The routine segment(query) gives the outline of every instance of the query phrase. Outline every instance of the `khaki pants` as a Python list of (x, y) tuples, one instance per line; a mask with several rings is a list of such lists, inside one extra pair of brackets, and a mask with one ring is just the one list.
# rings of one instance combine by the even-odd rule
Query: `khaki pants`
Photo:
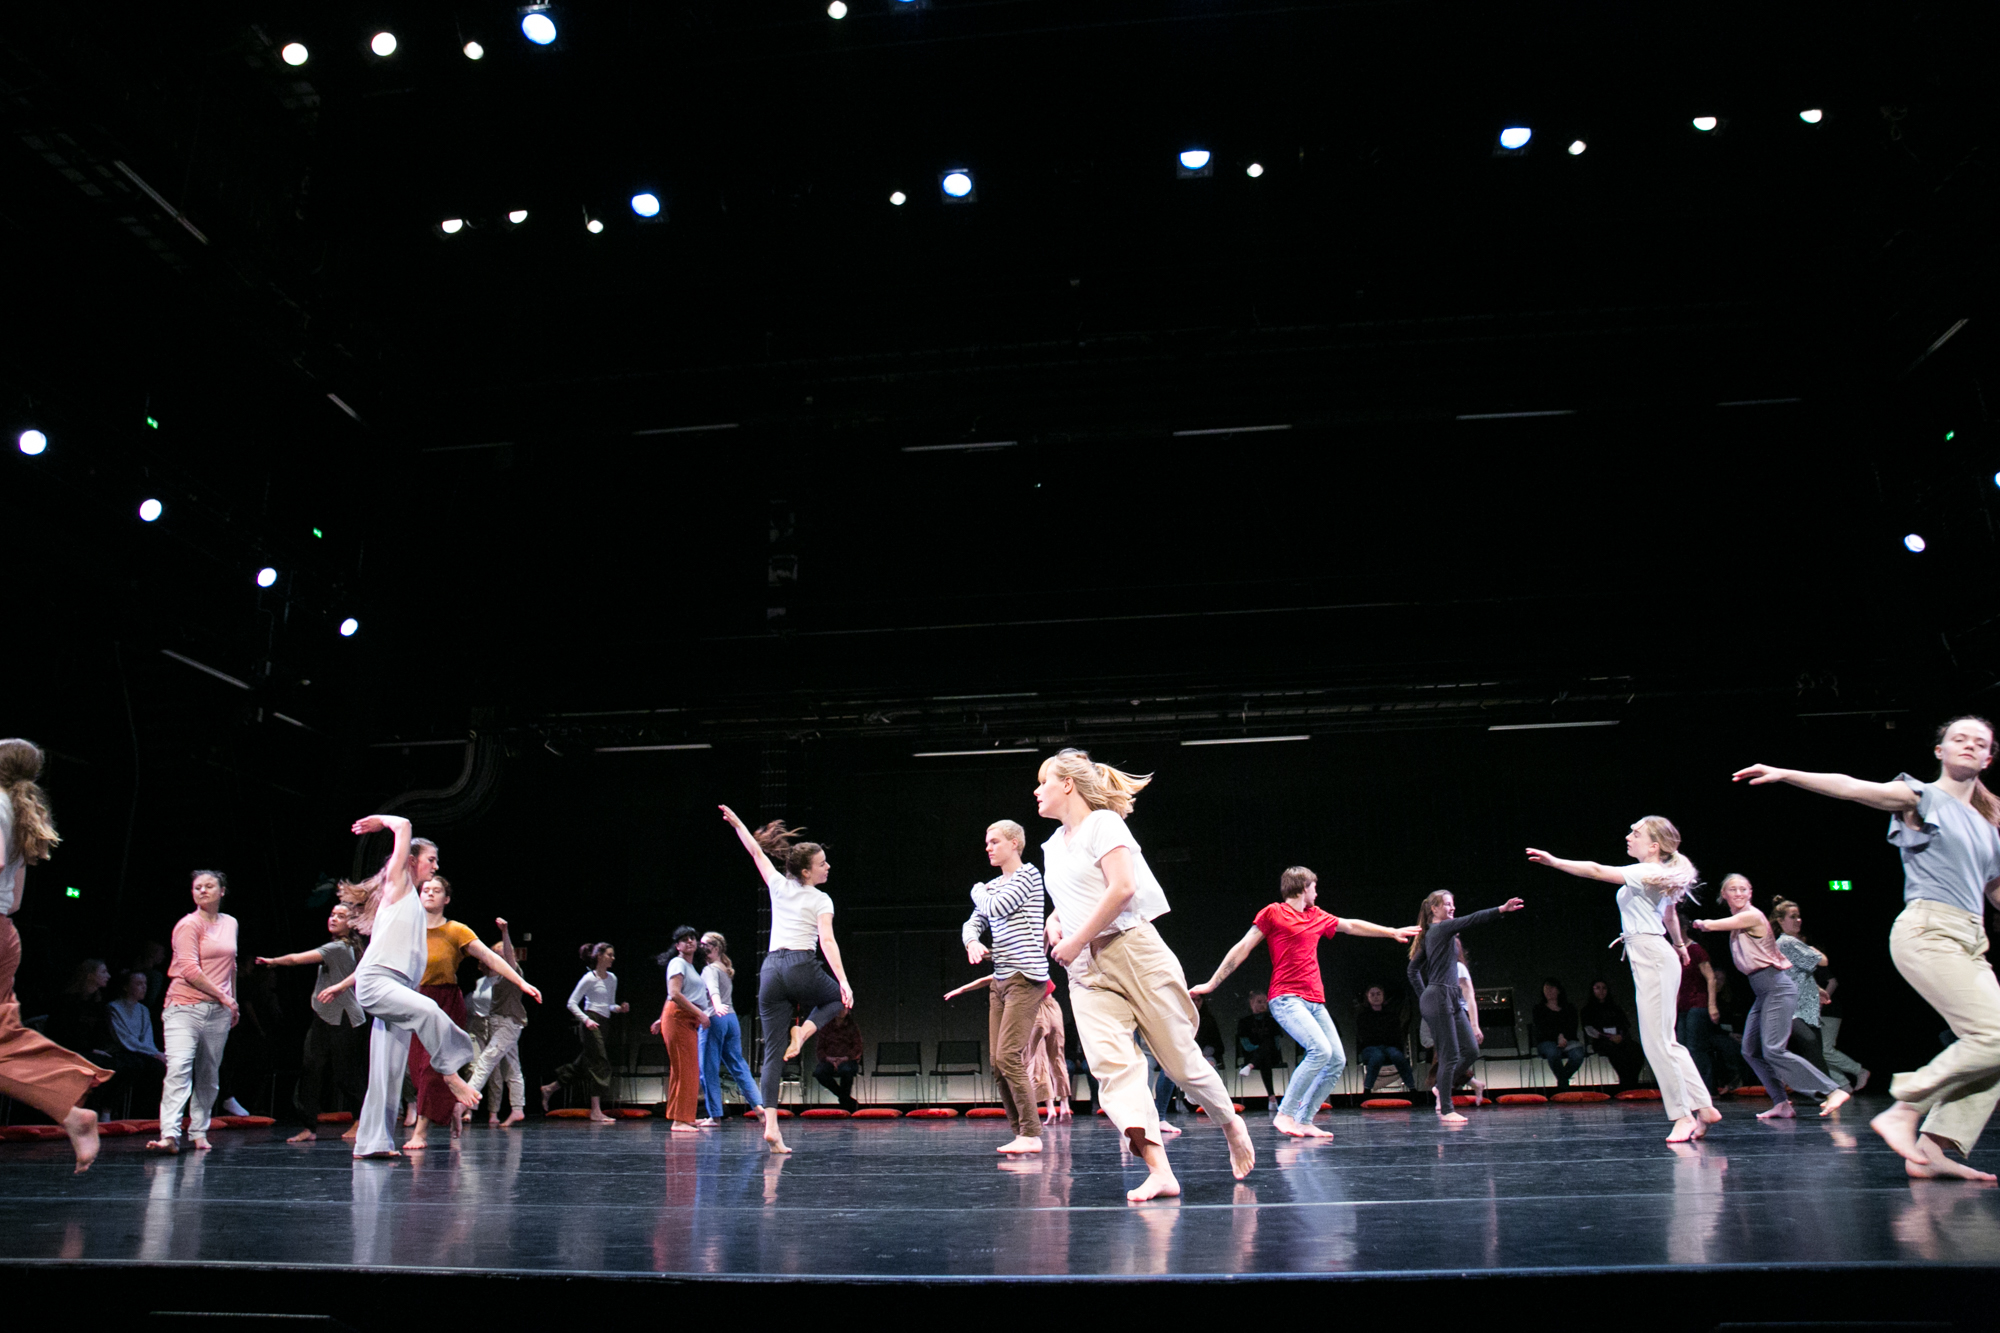
[(1042, 1132), (1028, 1071), (1029, 1043), (1044, 991), (1044, 983), (1017, 972), (991, 981), (989, 1003), (989, 1050), (1001, 1097), (1017, 1137), (1037, 1138)]
[(1162, 1143), (1156, 1109), (1147, 1084), (1147, 1061), (1132, 1038), (1136, 1028), (1168, 1076), (1219, 1125), (1228, 1126), (1239, 1119), (1219, 1076), (1199, 1050), (1195, 1038), (1197, 1014), (1178, 960), (1149, 922), (1086, 946), (1069, 970), (1069, 988), (1080, 1041), (1091, 1071), (1100, 1083), (1099, 1096), (1106, 1114), (1122, 1134), (1138, 1128), (1152, 1145)]
[(1635, 1007), (1642, 1045), (1658, 1085), (1667, 1117), (1676, 1121), (1713, 1104), (1710, 1095), (1689, 1051), (1676, 1039), (1676, 1004), (1682, 970), (1677, 952), (1664, 935), (1640, 934), (1623, 938), (1635, 985)]
[(1956, 1146), (1962, 1155), (1971, 1151), (2000, 1097), (2000, 986), (1987, 959), (1988, 941), (1981, 918), (1942, 903), (1916, 899), (1897, 918), (1890, 935), (1891, 957), (1902, 976), (1944, 1019), (1958, 1039), (1920, 1070), (1896, 1075), (1890, 1086), (1893, 1097), (1927, 1112), (1922, 1131)]

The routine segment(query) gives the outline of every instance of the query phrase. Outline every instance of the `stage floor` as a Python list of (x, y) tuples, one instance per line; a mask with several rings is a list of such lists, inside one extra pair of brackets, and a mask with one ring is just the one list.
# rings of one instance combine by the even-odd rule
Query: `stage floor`
[(1259, 1167), (1245, 1183), (1231, 1180), (1222, 1133), (1194, 1116), (1170, 1148), (1184, 1197), (1133, 1207), (1121, 1195), (1144, 1174), (1102, 1117), (1052, 1129), (1039, 1158), (1006, 1161), (991, 1151), (1007, 1132), (997, 1120), (786, 1121), (793, 1156), (769, 1157), (750, 1122), (678, 1137), (659, 1119), (604, 1126), (535, 1120), (508, 1132), (473, 1126), (461, 1142), (406, 1161), (355, 1163), (338, 1140), (289, 1147), (280, 1128), (218, 1132), (213, 1153), (150, 1158), (137, 1138), (110, 1139), (91, 1174), (72, 1177), (65, 1143), (0, 1145), (0, 1266), (186, 1263), (289, 1269), (381, 1269), (513, 1275), (961, 1279), (1255, 1275), (1306, 1277), (1654, 1268), (1658, 1266), (2000, 1265), (2000, 1188), (1912, 1180), (1866, 1128), (1867, 1102), (1842, 1121), (1755, 1122), (1761, 1102), (1735, 1104), (1701, 1147), (1670, 1150), (1656, 1103), (1504, 1108), (1475, 1113), (1466, 1128), (1444, 1132), (1428, 1112), (1339, 1112), (1321, 1118), (1337, 1137), (1308, 1145), (1276, 1136), (1263, 1114), (1251, 1113)]

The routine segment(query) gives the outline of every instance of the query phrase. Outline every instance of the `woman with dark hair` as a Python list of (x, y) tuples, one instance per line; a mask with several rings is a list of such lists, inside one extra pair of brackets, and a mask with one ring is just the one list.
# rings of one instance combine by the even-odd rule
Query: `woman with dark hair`
[(235, 994), (237, 924), (234, 917), (220, 912), (220, 904), (227, 891), (226, 876), (218, 870), (195, 870), (190, 892), (195, 908), (175, 925), (163, 1024), (167, 1058), (159, 1119), (159, 1137), (145, 1145), (151, 1151), (178, 1153), (181, 1116), (188, 1113), (188, 1136), (195, 1149), (207, 1151), (211, 1109), (215, 1101), (225, 1043), (241, 1012)]
[[(728, 806), (718, 807), (758, 869), (771, 898), (770, 945), (760, 973), (758, 998), (764, 1041), (761, 1081), (765, 1141), (775, 1153), (790, 1152), (778, 1128), (776, 1102), (784, 1063), (797, 1055), (806, 1040), (831, 1020), (854, 1007), (854, 997), (833, 932), (834, 903), (821, 887), (829, 878), (830, 866), (821, 845), (797, 840), (798, 832), (773, 819), (753, 834)], [(808, 1010), (804, 1022), (791, 1027), (795, 1005)], [(777, 1035), (789, 1029), (789, 1042), (781, 1046)], [(827, 967), (821, 967), (816, 949), (824, 949)]]
[(1478, 1044), (1457, 978), (1460, 959), (1459, 933), (1474, 926), (1485, 924), (1526, 906), (1518, 896), (1498, 906), (1458, 918), (1453, 894), (1446, 889), (1428, 894), (1420, 905), (1416, 937), (1411, 941), (1407, 978), (1435, 1040), (1438, 1063), (1434, 1092), (1441, 1124), (1463, 1124), (1467, 1120), (1452, 1107), (1451, 1090), (1468, 1077), (1478, 1058)]
[(725, 1068), (753, 1111), (761, 1111), (762, 1104), (758, 1087), (745, 1059), (739, 1022), (733, 1004), (734, 967), (728, 953), (726, 937), (714, 930), (701, 935), (701, 943), (709, 960), (700, 973), (711, 1000), (710, 1022), (697, 1036), (704, 1091), (706, 1126), (717, 1124), (725, 1114), (720, 1078)]
[(1831, 1001), (1831, 977), (1822, 978), (1822, 970), (1829, 966), (1828, 957), (1803, 936), (1802, 910), (1797, 902), (1778, 896), (1770, 916), (1780, 933), (1776, 939), (1782, 952), (1793, 963), (1798, 981), (1798, 1004), (1794, 1019), (1792, 1047), (1823, 1073), (1845, 1084), (1851, 1092), (1860, 1092), (1869, 1072), (1833, 1047), (1832, 1039), (1838, 1025), (1823, 1030), (1822, 1006)]
[(1579, 1016), (1590, 1051), (1605, 1057), (1613, 1068), (1619, 1090), (1625, 1090), (1635, 1085), (1644, 1060), (1639, 1044), (1632, 1039), (1631, 1025), (1622, 1008), (1612, 996), (1608, 980), (1600, 978), (1592, 981), (1590, 998), (1582, 1005)]
[(44, 766), (43, 752), (30, 741), (14, 738), (0, 741), (0, 1094), (31, 1106), (62, 1127), (74, 1150), (77, 1173), (89, 1170), (99, 1152), (98, 1115), (80, 1105), (84, 1095), (114, 1075), (22, 1024), (14, 984), (21, 955), (20, 937), (10, 918), (23, 901), (26, 866), (46, 860), (60, 841), (46, 797), (38, 781)]
[(602, 1098), (611, 1092), (612, 1067), (601, 1026), (614, 1015), (629, 1012), (629, 1003), (617, 1002), (618, 977), (611, 970), (616, 952), (608, 942), (582, 945), (578, 956), (590, 966), (573, 989), (566, 1006), (579, 1023), (580, 1052), (572, 1061), (557, 1068), (555, 1080), (540, 1088), (545, 1114), (550, 1108), (551, 1097), (560, 1087), (576, 1092), (587, 1091), (590, 1097), (589, 1120), (593, 1123), (613, 1123), (602, 1109)]
[(118, 1044), (111, 1030), (107, 991), (111, 975), (107, 964), (101, 959), (89, 958), (80, 961), (50, 1014), (48, 1028), (49, 1036), (60, 1044), (122, 1072), (123, 1067), (118, 1058)]
[(665, 967), (668, 992), (659, 1022), (653, 1028), (665, 1038), (669, 1062), (669, 1084), (665, 1111), (671, 1132), (697, 1132), (702, 1091), (699, 1034), (711, 1025), (712, 1001), (701, 971), (705, 963), (698, 934), (691, 926), (682, 925), (673, 933), (673, 951), (658, 958)]
[(317, 970), (312, 996), (313, 1019), (308, 1022), (293, 1105), (302, 1128), (287, 1142), (304, 1143), (317, 1140), (325, 1090), (336, 1087), (358, 1107), (366, 1095), (368, 1022), (352, 992), (352, 977), (358, 962), (356, 934), (351, 925), (351, 908), (337, 901), (331, 906), (326, 923), (329, 941), (312, 950), (254, 959), (259, 968), (314, 966)]
[(1558, 978), (1548, 977), (1542, 982), (1543, 1001), (1531, 1010), (1531, 1030), (1536, 1049), (1554, 1073), (1559, 1089), (1567, 1089), (1587, 1057), (1578, 1029), (1577, 1011), (1567, 1000), (1564, 988)]

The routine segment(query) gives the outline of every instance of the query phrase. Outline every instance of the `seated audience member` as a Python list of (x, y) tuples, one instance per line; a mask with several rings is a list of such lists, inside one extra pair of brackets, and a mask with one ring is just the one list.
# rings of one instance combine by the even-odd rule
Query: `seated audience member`
[(864, 1052), (864, 1042), (851, 1013), (845, 1011), (817, 1032), (814, 1038), (816, 1061), (814, 1079), (835, 1096), (840, 1107), (851, 1112), (861, 1105), (852, 1095), (852, 1087), (860, 1071)]
[(145, 999), (150, 981), (144, 973), (135, 970), (124, 973), (120, 979), (121, 997), (108, 1005), (109, 1019), (116, 1047), (109, 1062), (120, 1078), (129, 1079), (135, 1089), (136, 1104), (144, 1104), (150, 1094), (155, 1096), (164, 1077), (166, 1057), (158, 1042), (157, 1025)]
[(109, 1068), (117, 1044), (112, 1032), (106, 990), (110, 981), (110, 970), (101, 959), (82, 959), (49, 1013), (47, 1036), (56, 1043)]
[(1235, 1035), (1235, 1059), (1240, 1066), (1239, 1077), (1247, 1077), (1253, 1069), (1260, 1074), (1268, 1099), (1275, 1108), (1276, 1096), (1273, 1090), (1272, 1070), (1284, 1059), (1279, 1042), (1280, 1026), (1269, 1012), (1268, 995), (1262, 990), (1251, 992), (1248, 998), (1250, 1012), (1237, 1021)]
[(1632, 1030), (1622, 1008), (1611, 998), (1609, 984), (1601, 979), (1592, 983), (1592, 999), (1583, 1006), (1580, 1018), (1592, 1050), (1606, 1057), (1612, 1065), (1621, 1091), (1635, 1086), (1644, 1058), (1636, 1032)]
[(1743, 1082), (1740, 1049), (1736, 1039), (1722, 1027), (1721, 1003), (1723, 983), (1701, 943), (1689, 938), (1677, 998), (1677, 1039), (1690, 1053), (1699, 1073), (1710, 1090), (1724, 1093)]
[(1549, 1065), (1555, 1075), (1559, 1089), (1567, 1089), (1586, 1058), (1586, 1052), (1578, 1030), (1578, 1011), (1568, 1002), (1560, 981), (1553, 977), (1545, 979), (1542, 985), (1543, 1000), (1531, 1010), (1531, 1030), (1537, 1051)]
[(1418, 1091), (1417, 1081), (1407, 1051), (1407, 1021), (1404, 1011), (1387, 1005), (1384, 987), (1369, 986), (1357, 1011), (1355, 1040), (1364, 1071), (1362, 1091), (1364, 1095), (1372, 1092), (1380, 1070), (1385, 1063), (1393, 1065), (1402, 1079), (1406, 1091)]

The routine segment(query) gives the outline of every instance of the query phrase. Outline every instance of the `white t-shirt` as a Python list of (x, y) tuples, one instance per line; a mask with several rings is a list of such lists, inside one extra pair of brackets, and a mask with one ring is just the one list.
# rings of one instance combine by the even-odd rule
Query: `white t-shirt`
[(769, 946), (771, 950), (815, 950), (818, 945), (818, 916), (834, 913), (833, 899), (821, 889), (807, 886), (797, 880), (775, 871), (766, 881), (772, 903), (772, 918)]
[(1665, 935), (1664, 916), (1669, 907), (1667, 888), (1645, 878), (1648, 871), (1658, 874), (1658, 866), (1641, 862), (1621, 867), (1624, 883), (1617, 892), (1616, 899), (1621, 915), (1621, 929), (1625, 936), (1648, 935)]
[(20, 877), (24, 866), (16, 862), (14, 848), (14, 809), (11, 799), (4, 791), (0, 791), (0, 916), (11, 915), (17, 903)]
[(1122, 817), (1107, 809), (1093, 810), (1071, 835), (1061, 826), (1044, 845), (1044, 884), (1054, 913), (1067, 931), (1078, 929), (1088, 920), (1109, 886), (1100, 862), (1113, 848), (1124, 847), (1130, 850), (1135, 893), (1104, 933), (1115, 934), (1152, 920), (1170, 910), (1164, 891), (1146, 862), (1139, 845)]

